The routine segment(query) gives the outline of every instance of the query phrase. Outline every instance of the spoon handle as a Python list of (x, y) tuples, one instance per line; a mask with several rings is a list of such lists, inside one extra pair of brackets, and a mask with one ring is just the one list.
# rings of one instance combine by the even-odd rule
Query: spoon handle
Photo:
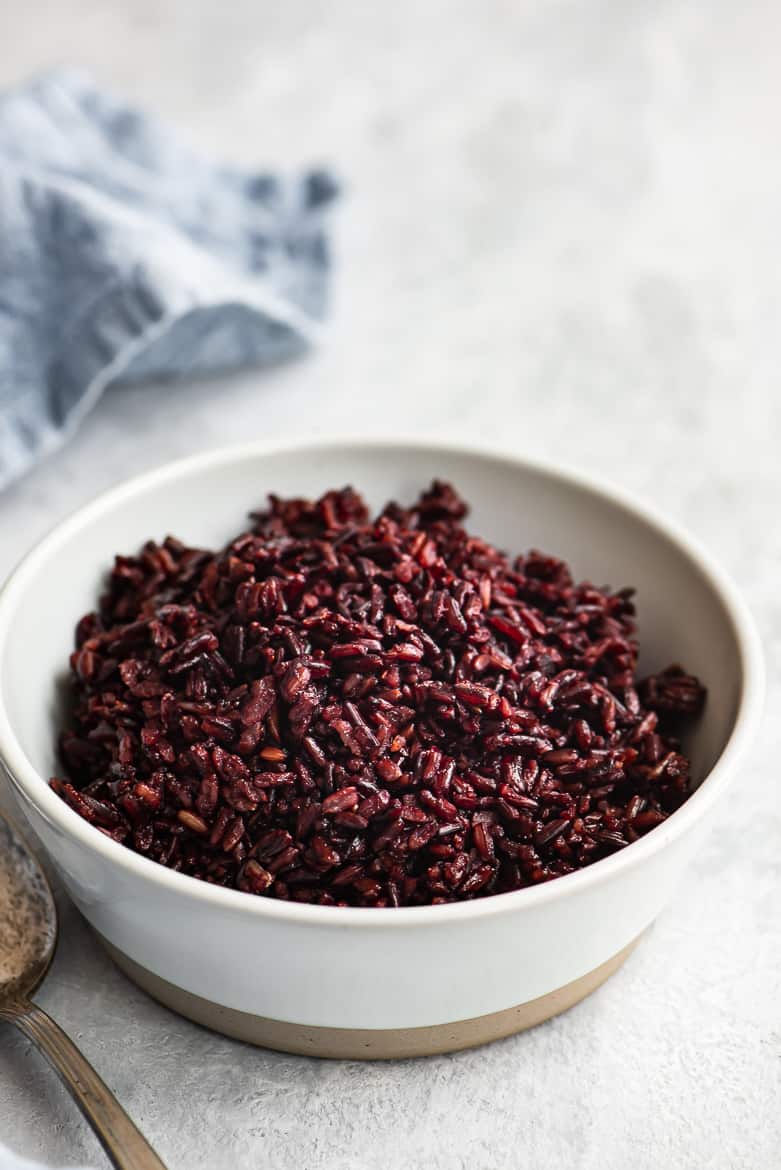
[(50, 1016), (35, 1004), (25, 999), (0, 1004), (0, 1018), (14, 1023), (48, 1058), (95, 1131), (113, 1165), (119, 1170), (167, 1170), (160, 1159), (130, 1119), (106, 1085), (68, 1036)]

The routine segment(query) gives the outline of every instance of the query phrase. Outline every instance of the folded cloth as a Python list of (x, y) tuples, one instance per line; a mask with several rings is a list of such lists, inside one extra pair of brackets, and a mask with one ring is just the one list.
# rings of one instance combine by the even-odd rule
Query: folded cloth
[(249, 172), (204, 160), (157, 120), (108, 96), (89, 79), (71, 70), (57, 70), (0, 97), (0, 489), (64, 440), (111, 382), (209, 373), (253, 363), (267, 364), (296, 354), (316, 341), (327, 290), (329, 261), (323, 219), (337, 187), (326, 171), (311, 171), (288, 181), (266, 172)]

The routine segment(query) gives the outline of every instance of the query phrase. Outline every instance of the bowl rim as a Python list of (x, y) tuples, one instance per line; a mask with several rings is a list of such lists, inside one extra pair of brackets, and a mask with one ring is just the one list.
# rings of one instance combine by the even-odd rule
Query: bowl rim
[[(424, 928), (533, 909), (602, 884), (639, 865), (687, 832), (708, 810), (727, 783), (739, 759), (755, 735), (762, 713), (764, 693), (764, 662), (760, 640), (752, 616), (730, 577), (695, 538), (676, 522), (662, 515), (627, 491), (582, 470), (499, 447), (418, 436), (395, 435), (383, 436), (345, 436), (260, 440), (203, 451), (158, 466), (112, 486), (53, 526), (16, 565), (0, 590), (0, 757), (16, 790), (49, 824), (114, 866), (177, 894), (231, 913), (335, 929), (356, 926), (378, 929)], [(243, 891), (214, 885), (170, 869), (105, 836), (58, 797), (28, 759), (14, 731), (5, 703), (2, 667), (8, 631), (27, 584), (75, 534), (125, 500), (143, 491), (164, 489), (166, 484), (183, 476), (277, 454), (303, 455), (337, 448), (379, 450), (411, 449), (456, 457), (470, 457), (530, 472), (611, 503), (670, 543), (696, 567), (719, 600), (732, 627), (740, 662), (739, 696), (732, 729), (718, 759), (692, 795), (671, 817), (632, 845), (582, 869), (540, 885), (462, 902), (390, 909), (321, 906), (246, 895)]]

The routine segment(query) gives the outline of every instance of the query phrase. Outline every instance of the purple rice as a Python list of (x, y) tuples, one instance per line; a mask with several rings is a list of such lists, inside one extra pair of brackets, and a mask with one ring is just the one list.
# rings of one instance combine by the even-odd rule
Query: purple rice
[(60, 744), (64, 773), (51, 786), (73, 809), (104, 834), (171, 869), (253, 894), (321, 905), (385, 907), (445, 903), (519, 889), (577, 870), (630, 844), (663, 822), (690, 794), (689, 764), (674, 736), (703, 707), (704, 687), (678, 666), (637, 682), (633, 593), (574, 582), (565, 563), (535, 551), (512, 560), (462, 526), (468, 508), (450, 486), (436, 480), (411, 509), (390, 503), (374, 521), (354, 490), (330, 491), (316, 501), (270, 497), (268, 510), (253, 515), (253, 527), (218, 553), (189, 547), (172, 538), (146, 544), (138, 556), (118, 556), (99, 610), (80, 619), (71, 661), (75, 705)]

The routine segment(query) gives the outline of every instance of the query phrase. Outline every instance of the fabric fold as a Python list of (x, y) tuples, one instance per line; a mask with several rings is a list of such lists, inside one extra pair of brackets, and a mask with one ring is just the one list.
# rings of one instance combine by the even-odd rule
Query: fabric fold
[(294, 356), (316, 343), (326, 303), (330, 268), (325, 219), (337, 189), (329, 173), (316, 169), (290, 179), (206, 161), (161, 122), (105, 94), (88, 78), (72, 70), (56, 70), (0, 97), (0, 489), (65, 440), (110, 383), (198, 376), (255, 364), (267, 365)]

